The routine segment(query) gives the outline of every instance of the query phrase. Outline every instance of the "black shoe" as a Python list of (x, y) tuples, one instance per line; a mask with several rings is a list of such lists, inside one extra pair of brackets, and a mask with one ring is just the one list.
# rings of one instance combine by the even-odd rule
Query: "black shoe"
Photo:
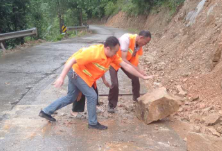
[(98, 122), (97, 121), (97, 125), (88, 125), (88, 128), (91, 129), (105, 130), (109, 127), (102, 125)]
[(44, 118), (48, 120), (53, 122), (57, 120), (56, 119), (52, 117), (53, 116), (47, 114), (41, 110), (39, 114), (39, 116)]

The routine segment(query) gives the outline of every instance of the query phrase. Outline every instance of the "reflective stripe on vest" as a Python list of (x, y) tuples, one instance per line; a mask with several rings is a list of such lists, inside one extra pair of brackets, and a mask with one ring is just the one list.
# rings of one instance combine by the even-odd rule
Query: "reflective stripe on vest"
[(88, 70), (84, 69), (83, 72), (89, 76), (92, 77), (92, 75)]
[(130, 47), (128, 51), (131, 53), (132, 56), (133, 52), (133, 51)]
[(109, 70), (109, 68), (105, 68), (105, 67), (97, 63), (92, 63), (101, 70), (105, 71)]

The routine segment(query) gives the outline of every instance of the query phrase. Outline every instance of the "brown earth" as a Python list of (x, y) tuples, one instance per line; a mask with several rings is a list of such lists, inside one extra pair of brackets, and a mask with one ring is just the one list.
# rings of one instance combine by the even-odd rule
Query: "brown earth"
[[(193, 131), (200, 133), (208, 134), (220, 137), (222, 136), (222, 123), (220, 118), (222, 115), (222, 82), (222, 64), (221, 60), (222, 40), (222, 5), (221, 0), (208, 0), (203, 4), (203, 7), (195, 19), (190, 18), (192, 11), (197, 11), (201, 0), (186, 0), (175, 15), (170, 17), (169, 12), (165, 8), (148, 16), (131, 17), (127, 16), (124, 12), (120, 12), (116, 15), (107, 21), (106, 25), (121, 28), (128, 28), (147, 29), (152, 32), (152, 40), (149, 45), (144, 48), (145, 53), (140, 62), (142, 66), (149, 75), (158, 75), (152, 81), (148, 81), (147, 85), (150, 90), (158, 87), (165, 86), (171, 94), (183, 96), (184, 100), (179, 110), (180, 111), (171, 117), (174, 119), (189, 123), (193, 125)], [(208, 119), (211, 119), (211, 114), (215, 121), (209, 125)]]

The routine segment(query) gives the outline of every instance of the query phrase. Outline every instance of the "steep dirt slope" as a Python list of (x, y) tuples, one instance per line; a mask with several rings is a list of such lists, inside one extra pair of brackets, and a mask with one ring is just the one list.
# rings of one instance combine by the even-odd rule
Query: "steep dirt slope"
[[(222, 97), (222, 90), (220, 85), (222, 78), (222, 64), (220, 61), (222, 36), (221, 32), (222, 26), (222, 4), (220, 0), (215, 0), (207, 1), (203, 0), (200, 2), (194, 3), (194, 1), (185, 1), (184, 5), (169, 24), (160, 38), (155, 38), (149, 46), (149, 50), (145, 55), (142, 62), (144, 66), (148, 66), (147, 71), (160, 76), (156, 80), (156, 85), (160, 83), (168, 88), (172, 93), (176, 94), (180, 93), (183, 94), (185, 100), (184, 105), (180, 110), (179, 117), (187, 121), (199, 123), (205, 123), (205, 116), (209, 116), (209, 112), (219, 112), (222, 106), (222, 102), (220, 98)], [(185, 93), (187, 90), (188, 94)]]
[(133, 16), (129, 16), (125, 13), (124, 12), (120, 12), (116, 15), (111, 17), (108, 19), (106, 24), (107, 26), (111, 26), (119, 28), (137, 29), (140, 30), (144, 29), (148, 29), (153, 32), (151, 33), (156, 33), (160, 34), (165, 29), (172, 17), (171, 16), (169, 10), (162, 8), (160, 12), (158, 13), (152, 13), (151, 15), (147, 16), (144, 15), (135, 17)]
[(151, 31), (153, 35), (152, 41), (145, 49), (145, 53), (141, 60), (141, 64), (146, 70), (148, 74), (153, 74), (158, 75), (153, 81), (149, 81), (147, 85), (151, 89), (162, 86), (167, 87), (171, 93), (182, 96), (184, 100), (178, 113), (174, 117), (180, 120), (190, 122), (198, 125), (197, 131), (218, 136), (221, 136), (222, 132), (221, 122), (217, 121), (209, 124), (209, 119), (218, 118), (222, 115), (222, 90), (221, 86), (222, 78), (222, 62), (220, 61), (222, 46), (222, 0), (186, 0), (175, 15), (171, 19), (168, 11), (164, 9), (158, 13), (149, 15), (148, 17), (142, 16), (136, 18), (132, 17), (127, 17), (127, 15), (121, 12), (108, 20), (107, 25), (125, 28), (132, 28), (147, 29)]

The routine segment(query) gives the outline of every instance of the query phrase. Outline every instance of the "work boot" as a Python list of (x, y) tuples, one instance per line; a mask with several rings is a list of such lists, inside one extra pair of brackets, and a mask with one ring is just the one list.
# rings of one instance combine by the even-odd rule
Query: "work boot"
[(39, 116), (53, 122), (57, 120), (51, 116), (52, 115), (47, 114), (43, 111), (41, 110), (39, 114)]
[(115, 110), (113, 106), (112, 105), (108, 105), (108, 112), (111, 113), (115, 113)]
[(106, 130), (108, 127), (100, 124), (98, 121), (96, 125), (89, 125), (88, 123), (88, 128), (91, 129), (104, 130)]

